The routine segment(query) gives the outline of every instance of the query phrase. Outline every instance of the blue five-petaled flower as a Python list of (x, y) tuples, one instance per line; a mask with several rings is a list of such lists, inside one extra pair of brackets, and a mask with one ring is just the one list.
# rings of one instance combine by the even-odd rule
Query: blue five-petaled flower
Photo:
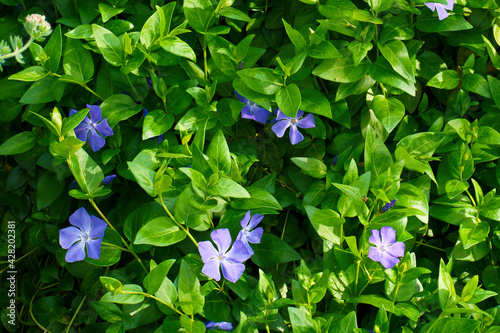
[(87, 257), (95, 259), (99, 259), (101, 250), (102, 239), (104, 236), (105, 230), (107, 226), (106, 222), (94, 216), (90, 216), (83, 207), (76, 211), (69, 217), (69, 221), (73, 226), (62, 229), (60, 231), (59, 243), (63, 249), (68, 249), (65, 259), (68, 262), (82, 261), (85, 257), (85, 247), (87, 252)]
[(207, 330), (211, 330), (216, 328), (227, 331), (232, 331), (233, 329), (232, 323), (228, 322), (218, 322), (208, 321), (203, 323), (205, 324)]
[(254, 229), (261, 221), (264, 217), (263, 215), (255, 214), (250, 218), (250, 211), (247, 212), (241, 222), (242, 229), (239, 233), (236, 239), (242, 241), (245, 246), (250, 254), (253, 255), (253, 251), (249, 244), (250, 243), (256, 244), (260, 243), (263, 232), (263, 228), (261, 227)]
[(424, 3), (426, 6), (434, 12), (435, 10), (437, 11), (439, 20), (442, 20), (448, 17), (449, 15), (447, 11), (448, 10), (452, 11), (453, 9), (454, 4), (454, 0), (447, 0), (448, 4), (447, 5), (436, 3)]
[(276, 117), (277, 122), (271, 128), (279, 138), (283, 137), (287, 128), (291, 126), (290, 133), (290, 139), (292, 146), (300, 142), (304, 139), (304, 136), (298, 131), (297, 127), (304, 128), (311, 128), (315, 127), (315, 123), (313, 115), (309, 114), (302, 118), (304, 112), (299, 109), (295, 118), (288, 117), (278, 108), (277, 119)]
[(386, 226), (381, 228), (381, 230), (371, 230), (372, 235), (368, 241), (376, 247), (370, 247), (368, 257), (373, 260), (379, 262), (387, 269), (389, 269), (396, 265), (399, 261), (398, 257), (404, 257), (405, 244), (402, 242), (396, 242), (396, 231), (392, 227)]
[(220, 268), (222, 265), (222, 272), (226, 280), (236, 283), (244, 272), (245, 266), (243, 262), (250, 258), (250, 254), (242, 241), (236, 240), (230, 249), (232, 241), (230, 233), (228, 229), (225, 228), (212, 231), (211, 237), (217, 246), (217, 251), (210, 241), (203, 241), (198, 243), (198, 249), (203, 261), (204, 265), (202, 269), (202, 273), (209, 277), (219, 281), (221, 277), (220, 272)]
[(244, 103), (245, 105), (241, 111), (242, 118), (255, 120), (256, 121), (265, 124), (271, 112), (264, 108), (258, 106), (256, 103), (249, 100), (241, 95), (235, 91), (235, 93), (240, 102)]
[[(87, 143), (87, 139), (93, 151), (95, 152), (101, 149), (105, 145), (105, 141), (104, 137), (110, 136), (114, 134), (111, 128), (108, 123), (107, 119), (102, 119), (102, 112), (100, 107), (96, 105), (86, 105), (90, 110), (90, 117), (85, 117), (82, 121), (74, 130), (75, 134), (78, 139)], [(71, 108), (69, 115), (71, 116), (79, 112)]]

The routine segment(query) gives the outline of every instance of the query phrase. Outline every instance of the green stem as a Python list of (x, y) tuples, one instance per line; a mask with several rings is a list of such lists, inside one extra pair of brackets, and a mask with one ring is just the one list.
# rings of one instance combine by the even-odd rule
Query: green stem
[(27, 43), (21, 48), (17, 50), (7, 54), (0, 56), (0, 59), (7, 59), (15, 56), (23, 52), (34, 42), (35, 38), (32, 36), (31, 36)]
[(127, 292), (124, 294), (132, 294), (143, 295), (143, 296), (151, 298), (165, 305), (176, 312), (181, 315), (185, 314), (181, 312), (178, 309), (171, 305), (152, 295), (146, 294), (148, 293), (138, 292)]
[(444, 252), (446, 252), (445, 250), (431, 245), (421, 242), (417, 241), (415, 241), (415, 243), (421, 245), (426, 246), (433, 249)]
[(476, 207), (476, 203), (474, 199), (468, 189), (466, 189), (466, 193), (467, 193), (474, 207), (475, 205)]
[(90, 88), (85, 84), (82, 84), (81, 86), (94, 95), (102, 101), (104, 101), (104, 98), (102, 97)]
[(90, 203), (107, 224), (111, 227), (110, 228), (117, 232), (126, 248), (128, 249), (139, 263), (147, 275), (149, 272), (137, 254), (133, 251), (125, 240), (109, 221), (100, 210), (93, 199), (89, 199)]
[(66, 330), (66, 333), (69, 333), (70, 327), (71, 329), (72, 324), (76, 317), (76, 316), (78, 313), (84, 302), (87, 297), (87, 295), (85, 295), (82, 300), (73, 316)]
[(207, 56), (207, 47), (206, 38), (204, 34), (203, 39), (203, 47), (204, 65), (204, 69), (205, 79), (209, 80), (208, 79), (208, 73)]
[(179, 223), (171, 213), (164, 203), (162, 198), (162, 194), (160, 193), (159, 197), (161, 205), (172, 220), (178, 227), (186, 233), (186, 234), (197, 247), (198, 247), (198, 243), (197, 242), (189, 232), (189, 230)]

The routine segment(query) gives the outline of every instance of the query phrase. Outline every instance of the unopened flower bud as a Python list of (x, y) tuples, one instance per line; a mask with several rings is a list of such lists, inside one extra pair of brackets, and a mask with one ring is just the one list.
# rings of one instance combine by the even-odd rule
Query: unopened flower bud
[(45, 19), (45, 15), (34, 14), (26, 16), (26, 20), (24, 26), (29, 35), (35, 38), (35, 39), (39, 39), (48, 36), (52, 33), (51, 26)]

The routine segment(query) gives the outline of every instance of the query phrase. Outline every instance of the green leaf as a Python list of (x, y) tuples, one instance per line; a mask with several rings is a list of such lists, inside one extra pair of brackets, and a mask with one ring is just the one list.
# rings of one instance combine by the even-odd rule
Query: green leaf
[(94, 64), (90, 52), (82, 46), (82, 44), (79, 40), (73, 39), (67, 39), (66, 42), (64, 55), (63, 62), (63, 66), (65, 74), (71, 77), (80, 83), (85, 83), (89, 81), (93, 78), (94, 70)]
[(67, 159), (75, 153), (85, 145), (85, 142), (81, 141), (75, 137), (67, 136), (61, 142), (57, 141), (51, 142), (50, 146), (50, 150), (54, 155), (63, 157), (63, 158)]
[(454, 31), (458, 31), (472, 29), (473, 27), (470, 23), (466, 21), (462, 15), (451, 15), (443, 20), (439, 20), (431, 14), (426, 15), (419, 15), (416, 22), (416, 26), (420, 31), (430, 33), (435, 32)]
[(341, 319), (338, 321), (333, 322), (331, 326), (330, 327), (329, 333), (347, 333), (356, 332), (353, 330), (357, 328), (356, 312), (352, 311), (346, 315)]
[(377, 295), (364, 295), (351, 298), (346, 302), (350, 303), (359, 304), (357, 303), (369, 304), (378, 308), (379, 308), (383, 305), (387, 311), (394, 313), (397, 316), (405, 316), (413, 321), (417, 321), (419, 317), (419, 313), (418, 309), (410, 305), (405, 303), (401, 303), (395, 304), (391, 301), (384, 297)]
[(208, 162), (214, 172), (222, 171), (226, 175), (230, 174), (231, 164), (231, 158), (229, 148), (223, 133), (220, 129), (214, 136), (211, 141), (208, 148), (207, 153), (208, 158), (209, 156)]
[(320, 327), (305, 310), (292, 307), (288, 307), (288, 311), (293, 330), (293, 332), (298, 333), (320, 333)]
[(300, 105), (301, 105), (301, 94), (300, 89), (293, 83), (288, 85), (281, 88), (276, 94), (276, 102), (278, 106), (283, 113), (291, 118), (295, 118)]
[(196, 55), (190, 45), (185, 42), (176, 36), (172, 37), (167, 37), (163, 39), (160, 45), (164, 50), (168, 52), (191, 60), (196, 63)]
[(471, 92), (476, 93), (491, 100), (492, 96), (490, 92), (490, 88), (488, 82), (484, 77), (479, 74), (468, 74), (463, 78), (462, 82), (462, 86), (464, 90)]
[(127, 164), (129, 168), (137, 182), (150, 196), (154, 196), (154, 187), (155, 177), (156, 173), (152, 170), (138, 163), (128, 161)]
[(468, 249), (474, 245), (478, 244), (486, 239), (490, 230), (490, 227), (487, 221), (479, 221), (473, 218), (466, 218), (461, 222), (459, 232), (462, 243), (464, 249)]
[(405, 107), (403, 103), (397, 99), (392, 97), (387, 98), (383, 95), (378, 95), (373, 98), (372, 103), (372, 108), (375, 114), (389, 134), (398, 124), (403, 118), (405, 114)]
[(148, 274), (144, 279), (144, 285), (149, 294), (155, 294), (158, 290), (162, 284), (171, 267), (175, 263), (176, 259), (169, 259), (164, 261), (158, 265), (153, 269)]
[(179, 228), (170, 218), (166, 217), (158, 217), (151, 220), (146, 224), (139, 230), (135, 239), (134, 244), (146, 244), (156, 246), (167, 246), (175, 244), (181, 241), (186, 237), (186, 233)]
[(399, 89), (404, 91), (410, 95), (415, 97), (415, 85), (412, 81), (404, 79), (403, 77), (394, 71), (390, 63), (383, 57), (379, 57), (376, 62), (375, 62), (370, 65), (368, 70), (370, 75), (375, 81), (380, 82)]
[(184, 0), (183, 7), (184, 12), (185, 16), (188, 21), (190, 26), (198, 32), (203, 33), (207, 32), (209, 28), (213, 25), (214, 21), (212, 18), (214, 10), (212, 3), (208, 0)]
[(433, 76), (427, 83), (428, 86), (436, 88), (450, 90), (455, 89), (460, 81), (460, 77), (459, 77), (457, 72), (448, 68), (447, 70), (441, 72)]
[(330, 41), (324, 40), (323, 40), (316, 46), (311, 47), (311, 48), (308, 53), (309, 56), (316, 59), (326, 59), (339, 58), (343, 57), (342, 55), (337, 49)]
[(0, 146), (0, 155), (13, 155), (23, 153), (33, 148), (36, 144), (37, 136), (31, 132), (26, 131), (17, 134), (6, 141)]
[(414, 38), (414, 31), (408, 22), (406, 17), (397, 15), (399, 16), (394, 16), (384, 21), (383, 28), (380, 35), (379, 42), (382, 44), (394, 39), (401, 40), (408, 40)]
[(301, 157), (291, 157), (291, 161), (295, 164), (306, 174), (317, 179), (321, 179), (325, 177), (327, 170), (327, 168), (323, 161), (319, 160), (315, 158)]
[(394, 70), (403, 77), (412, 82), (415, 82), (415, 67), (412, 63), (409, 57), (408, 51), (405, 45), (402, 41), (398, 40), (394, 40), (383, 44), (379, 43), (378, 46), (380, 51), (385, 58), (391, 65)]
[(20, 103), (29, 104), (38, 104), (50, 102), (56, 100), (55, 91), (54, 89), (58, 83), (56, 78), (52, 76), (47, 76), (35, 82), (29, 88), (20, 99)]
[(368, 70), (369, 65), (366, 61), (361, 63), (357, 65), (351, 59), (347, 58), (339, 58), (335, 59), (329, 59), (325, 60), (313, 70), (312, 74), (327, 80), (336, 82), (347, 83), (354, 82), (360, 79), (365, 75)]
[(385, 226), (391, 226), (396, 229), (395, 226), (399, 224), (400, 220), (410, 216), (421, 215), (426, 215), (421, 211), (414, 208), (410, 208), (398, 209), (394, 208), (390, 210), (374, 217), (370, 223), (370, 228), (375, 229), (379, 229)]
[(385, 145), (382, 139), (370, 125), (366, 133), (364, 152), (365, 168), (372, 172), (374, 179), (385, 172), (390, 166), (393, 162), (391, 155), (388, 149)]
[(373, 47), (372, 43), (366, 42), (360, 42), (356, 40), (356, 41), (351, 42), (348, 47), (349, 50), (352, 54), (353, 60), (355, 65), (359, 65), (359, 64), (366, 56), (369, 50), (370, 51)]
[(246, 199), (241, 199), (235, 200), (231, 202), (231, 207), (235, 209), (245, 210), (256, 209), (263, 208), (261, 209), (267, 208), (276, 210), (280, 210), (282, 209), (280, 205), (276, 199), (269, 193), (265, 190), (251, 187), (246, 189), (252, 198)]
[(200, 283), (189, 264), (185, 260), (181, 260), (180, 269), (178, 279), (178, 289), (179, 301), (183, 302), (182, 309), (184, 313), (192, 316), (202, 310), (204, 306), (205, 299), (201, 292)]
[(99, 301), (93, 301), (89, 303), (92, 307), (102, 319), (108, 322), (113, 323), (121, 322), (123, 319), (123, 314), (120, 308), (116, 304)]
[(438, 293), (439, 303), (442, 310), (452, 307), (455, 303), (456, 292), (452, 278), (449, 272), (447, 267), (441, 258), (440, 263), (438, 282)]
[(125, 120), (141, 111), (142, 110), (142, 106), (135, 103), (133, 99), (129, 95), (121, 94), (117, 94), (107, 98), (101, 105), (102, 114), (103, 118), (107, 118), (109, 125), (113, 128), (119, 121)]
[(445, 190), (447, 195), (449, 199), (452, 199), (466, 190), (469, 186), (468, 182), (455, 179), (452, 179), (447, 182), (446, 181)]
[(136, 294), (137, 293), (141, 293), (143, 292), (142, 288), (138, 285), (132, 284), (128, 284), (113, 292), (108, 292), (101, 298), (100, 302), (107, 302), (121, 304), (136, 304), (144, 301), (145, 297), (144, 295)]
[(62, 127), (61, 136), (65, 136), (67, 134), (79, 125), (87, 115), (91, 109), (87, 108), (86, 108), (82, 110), (69, 117), (64, 119)]
[[(99, 259), (94, 259), (87, 257), (85, 258), (85, 262), (89, 263), (95, 266), (104, 267), (110, 266), (116, 264), (120, 260), (122, 251), (122, 242), (121, 237), (117, 231), (107, 227), (104, 237), (102, 239), (101, 251), (100, 254)], [(101, 188), (96, 191), (96, 193), (99, 192)]]
[(106, 22), (113, 17), (116, 16), (121, 13), (126, 9), (124, 8), (116, 8), (108, 4), (104, 3), (99, 3), (98, 7), (102, 17), (102, 19), (104, 23)]
[(144, 140), (161, 135), (168, 131), (174, 123), (175, 118), (172, 114), (164, 112), (163, 110), (155, 110), (148, 112), (144, 120), (142, 138)]
[(47, 70), (40, 66), (31, 66), (15, 74), (12, 75), (7, 79), (12, 80), (24, 81), (28, 82), (37, 81), (42, 78), (44, 77), (48, 74)]
[(55, 173), (47, 171), (41, 175), (42, 176), (38, 179), (37, 188), (37, 209), (41, 210), (47, 207), (53, 203), (62, 193), (64, 189), (64, 182), (57, 179), (57, 175)]
[(327, 98), (323, 94), (316, 90), (311, 88), (306, 88), (301, 91), (301, 103), (299, 109), (303, 110), (303, 111), (327, 117), (331, 119), (332, 117), (332, 112), (330, 104)]
[(234, 181), (230, 178), (226, 177), (221, 177), (216, 184), (208, 189), (209, 194), (223, 197), (242, 198), (250, 198), (250, 194), (240, 185)]
[(249, 68), (237, 71), (237, 74), (248, 87), (257, 92), (266, 95), (273, 95), (279, 91), (283, 85), (281, 75), (275, 74), (273, 70), (269, 68)]
[(263, 234), (260, 244), (251, 245), (255, 253), (251, 258), (256, 265), (260, 267), (270, 267), (279, 264), (297, 260), (301, 258), (299, 254), (289, 245), (285, 242), (279, 238), (271, 234)]
[(81, 190), (88, 194), (92, 194), (98, 187), (104, 178), (104, 174), (98, 164), (82, 149), (80, 149), (74, 154), (70, 157), (69, 162), (70, 160), (69, 166)]
[(54, 30), (49, 40), (43, 49), (48, 56), (48, 58), (44, 65), (48, 68), (51, 72), (56, 73), (59, 67), (60, 62), (62, 53), (62, 42), (61, 25), (58, 25)]
[(105, 59), (109, 63), (114, 66), (121, 66), (125, 65), (124, 60), (124, 51), (123, 46), (120, 40), (110, 31), (98, 25), (93, 24), (92, 27), (95, 39), (97, 46)]
[(196, 320), (192, 320), (188, 315), (184, 314), (180, 317), (180, 322), (183, 327), (184, 328), (186, 333), (202, 333), (206, 332), (206, 328), (203, 322)]
[(251, 22), (251, 18), (246, 14), (240, 10), (237, 9), (232, 7), (226, 7), (219, 11), (219, 14), (225, 17), (226, 17), (237, 20), (247, 22)]
[(438, 318), (430, 322), (430, 323), (423, 327), (422, 332), (425, 333), (440, 333), (444, 332), (451, 333), (473, 333), (480, 326), (481, 322), (477, 320), (462, 318), (453, 318), (450, 317), (446, 318)]
[(304, 51), (307, 47), (307, 43), (305, 39), (300, 32), (296, 30), (289, 24), (283, 19), (282, 19), (285, 29), (291, 41), (300, 51)]

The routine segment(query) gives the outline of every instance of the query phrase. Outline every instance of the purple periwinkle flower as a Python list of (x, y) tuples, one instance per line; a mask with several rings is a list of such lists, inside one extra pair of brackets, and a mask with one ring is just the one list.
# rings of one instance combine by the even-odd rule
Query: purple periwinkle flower
[(426, 6), (434, 12), (436, 10), (438, 14), (439, 20), (442, 20), (448, 17), (449, 15), (447, 11), (448, 10), (452, 11), (453, 9), (454, 4), (454, 0), (447, 0), (448, 4), (447, 5), (436, 3), (424, 3)]
[(398, 199), (394, 199), (392, 200), (388, 203), (386, 203), (381, 209), (381, 211), (382, 213), (386, 212), (394, 206), (397, 200)]
[[(108, 123), (107, 119), (102, 119), (102, 112), (100, 107), (96, 105), (86, 105), (90, 110), (90, 117), (85, 117), (82, 121), (74, 130), (76, 136), (79, 140), (87, 142), (87, 138), (91, 147), (94, 152), (98, 151), (104, 146), (105, 142), (104, 136), (105, 138), (114, 134), (111, 128)], [(79, 112), (71, 108), (69, 115), (71, 116)]]
[(230, 251), (229, 249), (232, 242), (231, 236), (229, 230), (225, 228), (212, 231), (211, 237), (217, 246), (217, 251), (210, 241), (198, 242), (198, 249), (203, 261), (204, 265), (202, 269), (202, 273), (209, 277), (219, 281), (221, 277), (220, 272), (220, 266), (222, 266), (222, 273), (227, 280), (236, 283), (243, 273), (245, 266), (242, 262), (246, 261), (251, 255), (246, 248), (243, 242), (239, 240), (235, 241)]
[(111, 175), (104, 177), (104, 178), (101, 183), (103, 184), (101, 185), (107, 185), (113, 182), (113, 181), (116, 177), (116, 175)]
[(227, 331), (232, 331), (233, 329), (232, 323), (228, 322), (219, 322), (208, 321), (204, 322), (205, 325), (207, 330), (211, 330), (216, 328)]
[(242, 229), (239, 233), (236, 239), (242, 241), (245, 246), (250, 254), (253, 255), (254, 253), (249, 243), (257, 244), (260, 243), (263, 232), (263, 228), (261, 227), (254, 229), (261, 221), (264, 217), (263, 215), (255, 214), (250, 218), (250, 210), (248, 210), (241, 222)]
[(87, 252), (87, 257), (95, 259), (99, 259), (101, 249), (101, 245), (107, 225), (105, 221), (94, 216), (90, 216), (83, 207), (75, 211), (69, 218), (69, 222), (74, 225), (60, 230), (60, 234), (59, 243), (63, 249), (68, 249), (65, 259), (68, 262), (82, 261), (85, 257), (85, 247)]
[(235, 91), (235, 93), (240, 102), (244, 103), (245, 105), (241, 111), (242, 118), (254, 120), (263, 124), (265, 124), (271, 112), (264, 108), (258, 106), (256, 103), (249, 100), (241, 95)]
[(396, 265), (399, 261), (398, 257), (404, 257), (405, 244), (402, 242), (396, 242), (396, 231), (392, 227), (386, 226), (381, 228), (381, 230), (371, 230), (372, 234), (368, 241), (376, 247), (370, 247), (368, 257), (373, 260), (379, 262), (387, 269), (389, 269)]
[(337, 163), (338, 159), (338, 155), (335, 155), (332, 161), (332, 166), (335, 166)]
[(314, 115), (309, 114), (303, 118), (304, 112), (299, 109), (295, 118), (288, 117), (278, 108), (277, 119), (276, 117), (277, 122), (271, 128), (279, 138), (283, 137), (287, 128), (291, 126), (290, 133), (290, 139), (292, 146), (300, 142), (304, 139), (304, 136), (298, 131), (297, 127), (304, 128), (311, 128), (315, 127)]

